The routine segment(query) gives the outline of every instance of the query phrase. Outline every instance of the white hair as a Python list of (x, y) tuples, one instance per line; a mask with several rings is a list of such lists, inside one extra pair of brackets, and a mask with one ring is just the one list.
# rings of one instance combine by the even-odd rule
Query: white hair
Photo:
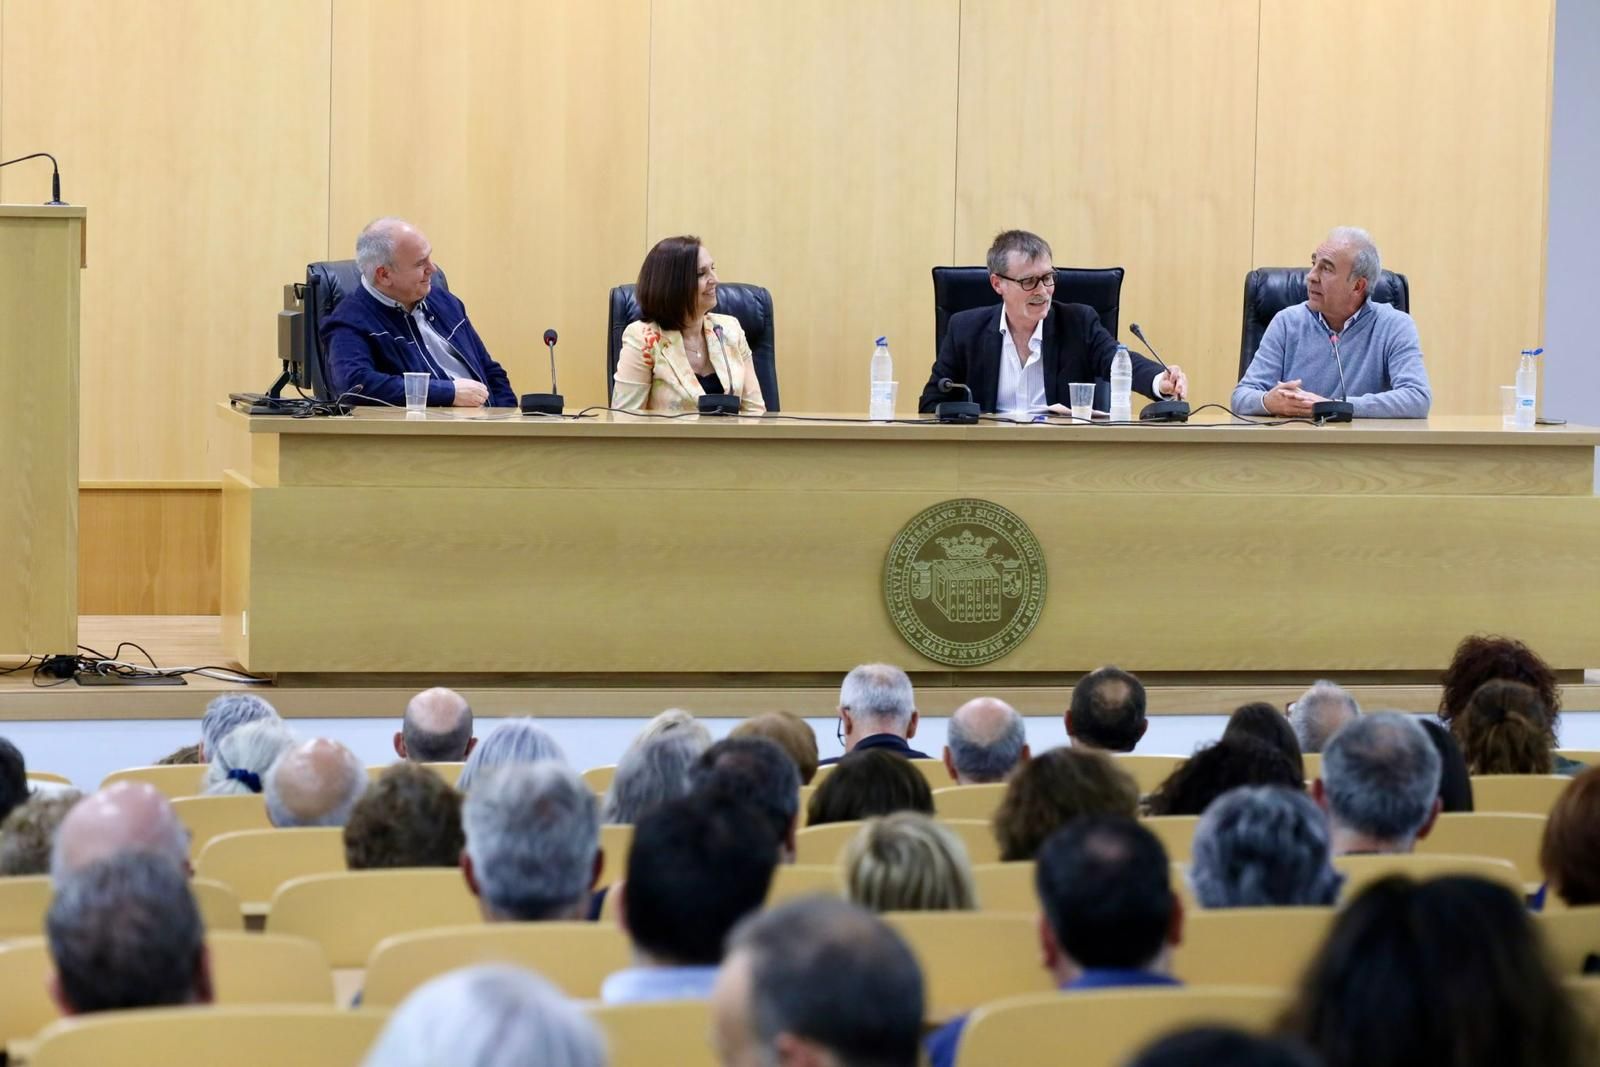
[(296, 738), (282, 721), (275, 718), (250, 723), (228, 734), (210, 757), (202, 783), (202, 795), (223, 795), (261, 792), (262, 782), (258, 780), (256, 789), (239, 777), (229, 774), (235, 770), (254, 775), (263, 780), (276, 759), (296, 743)]
[(279, 719), (278, 713), (267, 701), (250, 692), (232, 692), (216, 697), (207, 706), (201, 720), (201, 732), (205, 758), (210, 761), (228, 734), (246, 724), (267, 719)]
[(1375, 292), (1381, 275), (1381, 261), (1379, 251), (1368, 232), (1362, 228), (1350, 226), (1340, 226), (1332, 230), (1328, 236), (1333, 240), (1349, 244), (1354, 249), (1350, 275), (1353, 278), (1364, 278), (1368, 282), (1366, 293), (1370, 298)]
[(457, 1067), (517, 1067), (529, 1063), (547, 1067), (606, 1067), (606, 1045), (597, 1024), (545, 979), (509, 965), (480, 965), (447, 973), (420, 986), (397, 1007), (362, 1067), (434, 1067), (444, 1063)]
[(465, 800), (462, 815), (466, 849), (485, 902), (501, 918), (531, 921), (558, 915), (587, 899), (599, 844), (599, 802), (578, 774), (561, 762), (545, 761), (529, 765), (510, 765), (493, 770)]
[(862, 721), (882, 726), (889, 726), (902, 731), (906, 729), (915, 710), (914, 692), (909, 677), (900, 668), (887, 664), (864, 664), (856, 667), (847, 674), (841, 687), (839, 701), (840, 707)]
[(1289, 707), (1289, 718), (1303, 753), (1320, 753), (1334, 734), (1349, 721), (1361, 716), (1361, 706), (1349, 692), (1332, 681), (1318, 680), (1297, 700)]
[(474, 747), (459, 778), (457, 788), (463, 794), (468, 793), (479, 776), (492, 768), (515, 763), (529, 764), (545, 760), (552, 760), (567, 763), (564, 751), (552, 735), (532, 718), (523, 717), (504, 720), (484, 739)]
[(358, 235), (355, 248), (355, 258), (360, 273), (367, 282), (374, 282), (376, 269), (380, 266), (394, 267), (395, 231), (400, 225), (407, 225), (406, 221), (391, 215), (372, 220)]

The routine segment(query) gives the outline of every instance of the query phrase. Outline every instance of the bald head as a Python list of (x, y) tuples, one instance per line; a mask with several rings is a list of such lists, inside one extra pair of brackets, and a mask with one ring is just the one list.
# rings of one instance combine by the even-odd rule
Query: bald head
[(273, 765), (266, 778), (265, 793), (268, 816), (273, 825), (281, 828), (343, 826), (367, 784), (366, 770), (352, 752), (340, 743), (327, 739), (316, 739), (291, 748)]
[(170, 859), (188, 871), (189, 834), (165, 796), (149, 783), (125, 781), (112, 784), (76, 804), (58, 829), (52, 856), (51, 875), (56, 882), (96, 862), (126, 852), (153, 852)]
[(474, 744), (472, 711), (466, 699), (452, 689), (435, 687), (414, 695), (406, 708), (402, 731), (395, 736), (395, 750), (400, 757), (415, 762), (451, 762), (464, 760)]
[(945, 749), (945, 764), (952, 778), (960, 784), (978, 784), (1004, 781), (1029, 755), (1022, 718), (1014, 708), (998, 698), (978, 697), (959, 707), (951, 717), (948, 728), (948, 743)]

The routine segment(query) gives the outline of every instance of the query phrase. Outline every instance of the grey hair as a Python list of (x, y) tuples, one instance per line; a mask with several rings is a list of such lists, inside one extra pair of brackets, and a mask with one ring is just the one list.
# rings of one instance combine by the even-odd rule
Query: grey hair
[(261, 791), (251, 789), (245, 782), (229, 777), (229, 771), (236, 769), (254, 773), (263, 779), (277, 758), (296, 743), (295, 736), (281, 720), (269, 719), (249, 723), (227, 735), (214, 753), (207, 753), (210, 758), (202, 783), (202, 795), (244, 794)]
[(1190, 878), (1202, 908), (1333, 905), (1339, 893), (1344, 877), (1332, 867), (1330, 834), (1325, 814), (1302, 792), (1279, 786), (1256, 786), (1233, 789), (1212, 802), (1200, 819), (1192, 843)]
[(544, 1067), (606, 1067), (606, 1045), (597, 1024), (546, 980), (526, 970), (498, 963), (462, 968), (430, 980), (409, 995), (392, 1014), (362, 1067), (431, 1067), (447, 1063), (457, 1067), (517, 1067), (526, 1063)]
[(1367, 297), (1375, 293), (1381, 274), (1381, 261), (1379, 251), (1368, 232), (1362, 228), (1350, 226), (1339, 226), (1329, 233), (1331, 239), (1352, 245), (1353, 255), (1350, 274), (1351, 278), (1364, 278), (1367, 282)]
[[(441, 686), (417, 694), (408, 701), (402, 724), (402, 734), (410, 761), (423, 763), (460, 760), (464, 757), (474, 729), (472, 710), (469, 703), (458, 693)], [(454, 727), (446, 731), (436, 732), (425, 729), (418, 721), (418, 712), (427, 705), (452, 698), (460, 701), (461, 712)]]
[(369, 785), (369, 777), (365, 768), (349, 749), (341, 745), (343, 755), (341, 770), (344, 778), (341, 795), (335, 804), (319, 816), (309, 818), (295, 814), (283, 803), (278, 784), (278, 774), (288, 750), (276, 760), (263, 777), (264, 789), (264, 800), (270, 824), (276, 828), (343, 827), (347, 822), (351, 812)]
[(1026, 745), (1025, 726), (1021, 715), (1007, 705), (1004, 729), (996, 736), (980, 740), (971, 735), (959, 715), (952, 715), (948, 725), (947, 739), (955, 768), (959, 774), (975, 783), (1003, 781), (1015, 768)]
[(216, 697), (207, 706), (201, 721), (201, 735), (206, 760), (211, 760), (225, 737), (234, 730), (249, 723), (266, 719), (278, 719), (279, 715), (267, 701), (250, 692), (232, 692)]
[(1330, 819), (1333, 823), (1401, 847), (1409, 847), (1428, 818), (1440, 790), (1441, 756), (1421, 726), (1406, 715), (1387, 711), (1367, 715), (1352, 722), (1335, 734), (1323, 753), (1322, 778)]
[(995, 237), (987, 253), (987, 267), (991, 274), (1005, 275), (1009, 267), (1009, 255), (1014, 252), (1020, 255), (1026, 263), (1042, 257), (1053, 258), (1053, 254), (1048, 243), (1036, 234), (1022, 230), (1009, 230), (1002, 232)]
[(524, 717), (504, 720), (473, 749), (458, 781), (458, 791), (468, 793), (480, 775), (493, 768), (516, 763), (529, 764), (545, 760), (555, 760), (565, 764), (567, 760), (563, 750), (553, 736), (533, 719)]
[(915, 699), (912, 685), (906, 673), (898, 667), (886, 664), (867, 664), (855, 667), (847, 675), (842, 683), (839, 700), (840, 707), (851, 712), (858, 719), (880, 725), (890, 725), (902, 731), (907, 727), (915, 710)]
[(1302, 753), (1320, 753), (1334, 734), (1349, 720), (1361, 716), (1361, 707), (1352, 694), (1332, 681), (1318, 679), (1290, 708), (1290, 720)]
[(665, 802), (687, 795), (691, 789), (691, 769), (709, 745), (709, 737), (691, 730), (679, 729), (657, 735), (644, 743), (629, 749), (622, 758), (606, 795), (601, 818), (607, 823), (636, 823), (641, 816)]
[(786, 1032), (825, 1047), (842, 1064), (904, 1065), (911, 1067), (919, 1062), (924, 996), (923, 979), (917, 960), (899, 934), (881, 919), (858, 906), (835, 898), (813, 895), (749, 916), (729, 936), (727, 960), (741, 954), (749, 961), (751, 1025), (763, 1054), (773, 1063), (777, 1037)]
[(693, 735), (701, 752), (712, 744), (711, 732), (689, 711), (679, 708), (669, 708), (651, 719), (630, 744), (630, 749), (639, 747), (659, 737), (682, 734)]
[(65, 999), (77, 1013), (189, 1003), (196, 999), (204, 931), (184, 870), (168, 857), (153, 852), (131, 851), (104, 858), (69, 875), (58, 884), (45, 922), (49, 946)]
[(577, 774), (563, 762), (547, 761), (501, 767), (486, 775), (475, 790), (467, 795), (462, 813), (467, 850), (482, 898), (492, 912), (505, 919), (532, 920), (558, 916), (585, 900), (593, 880), (593, 864), (599, 848), (599, 815), (597, 798)]
[(355, 247), (355, 259), (362, 277), (369, 283), (374, 282), (376, 269), (380, 266), (393, 267), (396, 243), (393, 230), (399, 225), (405, 224), (405, 220), (392, 216), (385, 216), (372, 221), (359, 233)]

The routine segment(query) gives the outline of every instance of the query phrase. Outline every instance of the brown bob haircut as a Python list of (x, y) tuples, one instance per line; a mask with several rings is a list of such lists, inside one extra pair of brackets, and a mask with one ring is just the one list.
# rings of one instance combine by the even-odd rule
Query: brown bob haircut
[(1600, 768), (1591, 768), (1576, 777), (1560, 796), (1549, 813), (1541, 843), (1540, 864), (1551, 889), (1571, 907), (1600, 904), (1600, 865), (1595, 861), (1600, 852)]
[(664, 238), (653, 247), (642, 263), (636, 285), (635, 296), (644, 320), (666, 329), (680, 330), (689, 325), (695, 306), (698, 283), (698, 260), (701, 242), (697, 236), (683, 235)]

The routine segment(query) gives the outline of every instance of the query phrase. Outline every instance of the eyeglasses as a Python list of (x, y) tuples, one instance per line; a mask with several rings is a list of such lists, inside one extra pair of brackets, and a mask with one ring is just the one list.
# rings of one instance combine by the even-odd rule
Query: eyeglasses
[(1030, 292), (1034, 290), (1041, 284), (1052, 290), (1056, 285), (1056, 274), (1052, 271), (1048, 273), (1022, 278), (1015, 278), (1002, 274), (997, 274), (998, 277), (1016, 284), (1024, 291)]
[(845, 728), (842, 714), (837, 720), (836, 725), (836, 737), (842, 749), (845, 744)]

